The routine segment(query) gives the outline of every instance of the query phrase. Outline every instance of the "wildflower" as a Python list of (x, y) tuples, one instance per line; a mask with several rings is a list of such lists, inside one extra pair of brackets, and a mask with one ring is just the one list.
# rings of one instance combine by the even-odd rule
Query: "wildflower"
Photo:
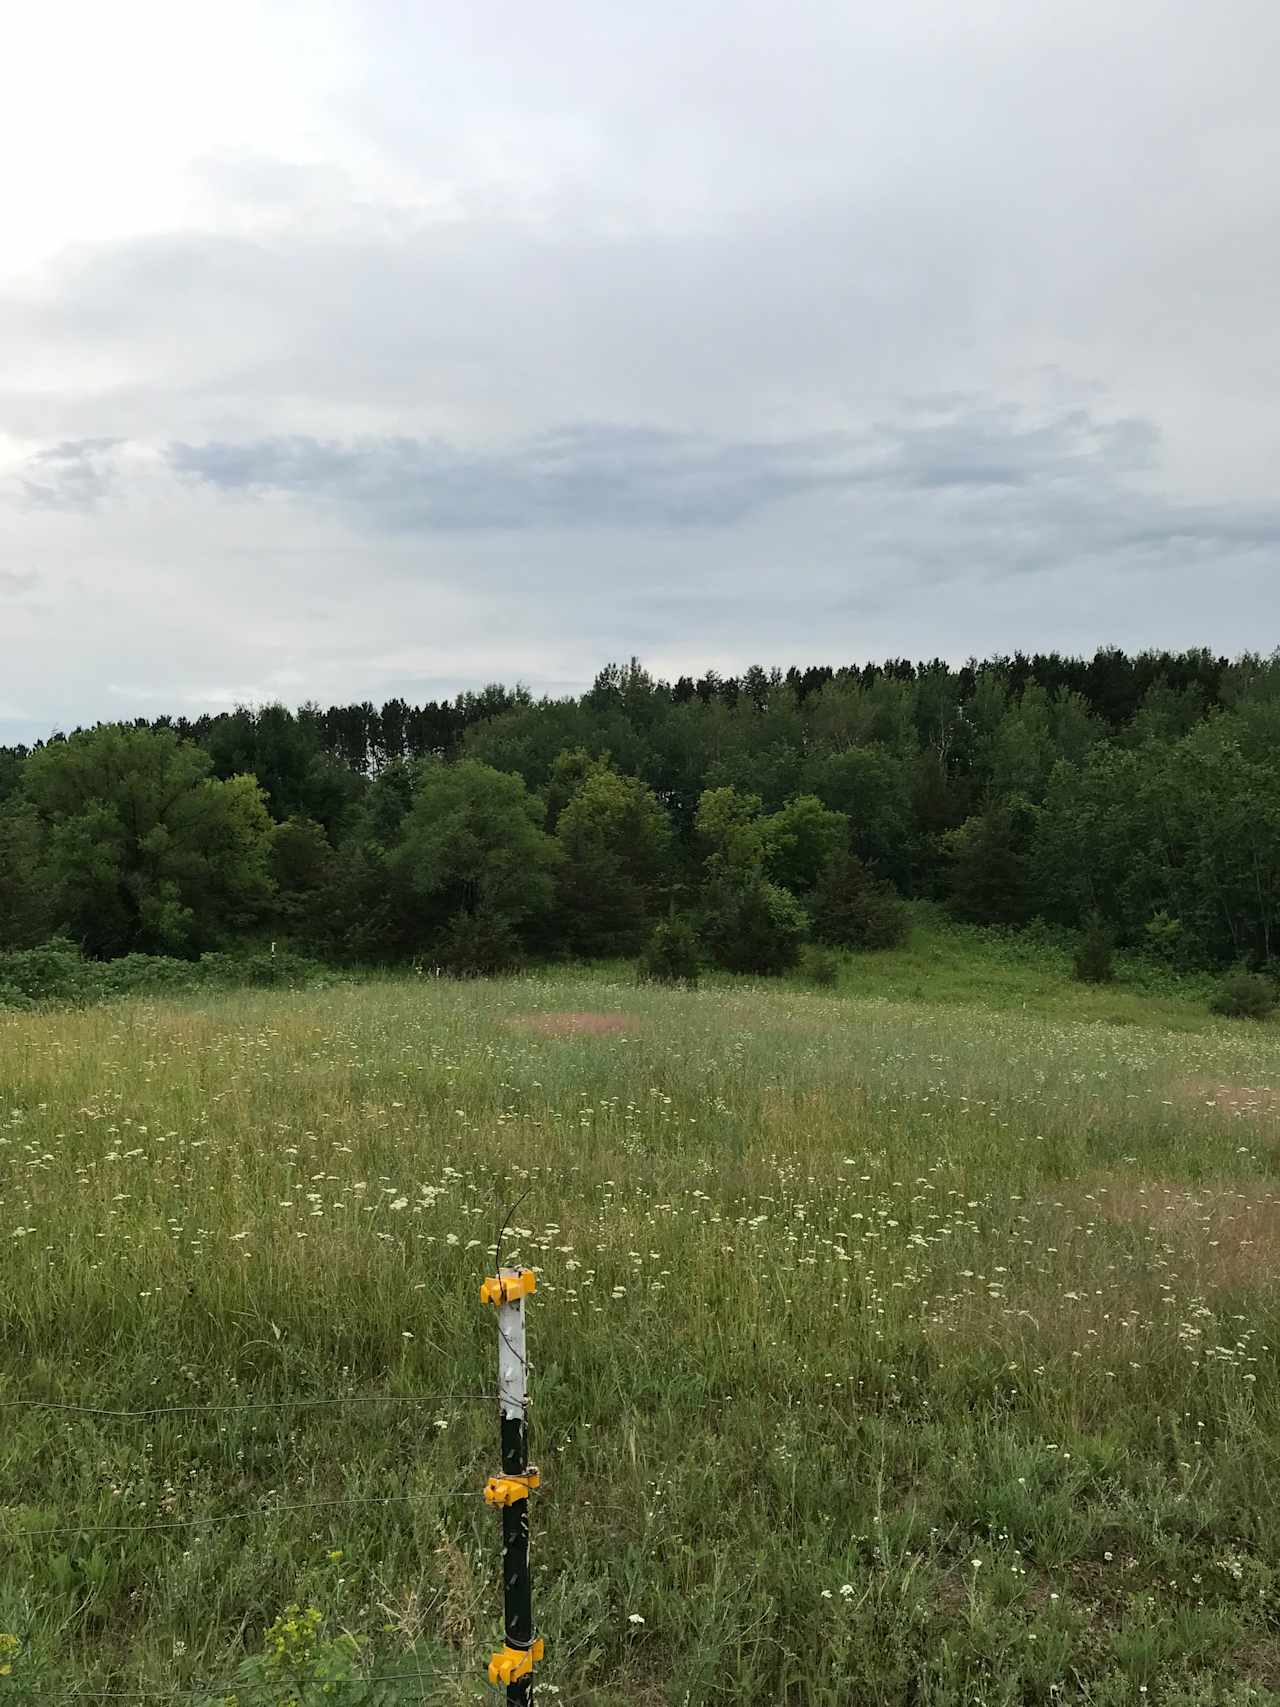
[(645, 1621), (644, 1617), (638, 1613), (633, 1612), (628, 1615), (628, 1621), (633, 1625), (644, 1625)]

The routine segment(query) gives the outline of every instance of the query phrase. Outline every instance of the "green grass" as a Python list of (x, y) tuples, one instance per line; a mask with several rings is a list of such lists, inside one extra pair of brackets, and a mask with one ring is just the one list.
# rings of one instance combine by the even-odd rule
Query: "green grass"
[(899, 949), (846, 957), (841, 990), (855, 996), (882, 996), (898, 1001), (974, 1006), (1120, 1024), (1145, 1024), (1180, 1029), (1204, 1029), (1208, 999), (1216, 981), (1205, 975), (1179, 977), (1136, 955), (1117, 954), (1115, 982), (1096, 986), (1074, 981), (1070, 948), (1032, 932), (1002, 933), (950, 923), (939, 909), (917, 902), (912, 908), (913, 927), (906, 943)]
[[(1092, 991), (956, 933), (930, 932), (902, 951), (852, 962), (834, 995), (727, 983), (679, 994), (571, 971), (485, 984), (398, 979), (304, 993), (259, 992), (0, 1017), (0, 1631), (20, 1638), (0, 1701), (89, 1702), (95, 1690), (154, 1690), (160, 1702), (230, 1675), (292, 1601), (359, 1638), (365, 1673), (417, 1675), (377, 1686), (382, 1703), (489, 1701), (482, 1670), (500, 1632), (497, 1521), (475, 1496), (496, 1455), (492, 1401), (424, 1397), (492, 1389), (495, 1325), (477, 1301), (500, 1206), (525, 1193), (507, 1251), (540, 1270), (529, 1316), (534, 1370), (536, 1609), (547, 1644), (542, 1697), (578, 1704), (1147, 1702), (1262, 1702), (1280, 1686), (1280, 1430), (1275, 1263), (1280, 1233), (1280, 1028), (1211, 1020), (1197, 999), (1131, 989)], [(35, 1399), (121, 1410), (217, 1402), (233, 1408), (132, 1421), (31, 1407)], [(609, 1013), (614, 1030), (565, 1032), (554, 1014)], [(389, 1395), (415, 1399), (307, 1408), (298, 1399)], [(245, 1691), (239, 1707), (289, 1698)]]

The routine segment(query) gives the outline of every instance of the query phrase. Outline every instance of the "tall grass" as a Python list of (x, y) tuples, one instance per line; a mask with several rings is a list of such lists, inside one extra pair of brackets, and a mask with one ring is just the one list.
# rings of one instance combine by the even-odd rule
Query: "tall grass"
[[(73, 1702), (91, 1688), (175, 1690), (226, 1676), (289, 1602), (311, 1603), (362, 1640), (370, 1671), (420, 1674), (382, 1688), (384, 1701), (472, 1701), (498, 1629), (497, 1532), (476, 1494), (494, 1454), (493, 1334), (476, 1298), (502, 1205), (523, 1198), (505, 1255), (535, 1265), (533, 1435), (545, 1482), (535, 1507), (536, 1609), (548, 1648), (542, 1683), (572, 1703), (792, 1702), (1244, 1701), (1280, 1682), (1280, 1528), (1272, 1487), (1280, 1438), (1275, 1342), (1280, 1051), (1275, 1030), (1199, 1020), (1187, 1031), (743, 986), (671, 992), (567, 975), (478, 984), (404, 980), (304, 993), (265, 992), (0, 1018), (0, 1444), (0, 1628), (23, 1644), (0, 1687)], [(31, 1407), (32, 1399), (118, 1410), (220, 1403), (232, 1409), (124, 1419)]]

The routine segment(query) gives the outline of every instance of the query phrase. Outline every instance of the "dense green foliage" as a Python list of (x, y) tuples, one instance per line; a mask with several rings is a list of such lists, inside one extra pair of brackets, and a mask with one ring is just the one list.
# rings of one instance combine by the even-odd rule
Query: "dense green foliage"
[(326, 969), (320, 964), (290, 951), (238, 953), (209, 952), (194, 960), (134, 952), (108, 961), (87, 959), (73, 943), (62, 937), (32, 948), (0, 951), (0, 1006), (19, 1009), (49, 1004), (80, 1006), (116, 997), (188, 993), (229, 988), (301, 988), (326, 981)]
[(607, 667), (581, 698), (535, 701), (525, 690), (492, 688), (447, 704), (243, 709), (230, 716), (102, 728), (0, 754), (0, 947), (27, 948), (63, 932), (94, 958), (141, 952), (184, 956), (276, 939), (334, 962), (415, 962), (463, 971), (508, 968), (525, 958), (637, 956), (674, 904), (701, 934), (701, 953), (725, 968), (774, 973), (791, 965), (806, 937), (838, 947), (886, 948), (903, 938), (902, 897), (938, 901), (967, 923), (1093, 933), (1095, 967), (1101, 938), (1177, 969), (1275, 966), (1280, 944), (1280, 658), (1104, 652), (1089, 660), (1018, 656), (955, 668), (939, 661), (657, 682), (637, 665)]
[(1223, 980), (1211, 999), (1210, 1006), (1212, 1011), (1223, 1016), (1237, 1018), (1266, 1019), (1277, 1007), (1277, 997), (1274, 985), (1266, 978), (1260, 975), (1239, 970)]
[(212, 777), (208, 754), (168, 732), (105, 726), (33, 753), (24, 769), (22, 790), (38, 855), (37, 873), (53, 916), (92, 952), (106, 956), (133, 952), (190, 953), (252, 925), (270, 905), (269, 861), (273, 827), (254, 778), (241, 774), (223, 782)]

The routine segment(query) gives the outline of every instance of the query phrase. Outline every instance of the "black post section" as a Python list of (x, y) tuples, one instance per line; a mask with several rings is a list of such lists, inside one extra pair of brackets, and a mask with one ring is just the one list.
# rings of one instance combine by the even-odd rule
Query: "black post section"
[(505, 1640), (503, 1649), (490, 1657), (487, 1680), (495, 1688), (505, 1688), (507, 1703), (530, 1707), (534, 1697), (533, 1673), (544, 1652), (544, 1641), (534, 1635), (529, 1557), (529, 1499), (540, 1478), (528, 1461), (528, 1368), (523, 1300), (537, 1289), (532, 1269), (504, 1270), (482, 1283), (481, 1301), (498, 1307), (498, 1385), (501, 1473), (487, 1479), (485, 1501), (501, 1508), (503, 1549), (502, 1564)]
[[(529, 1500), (524, 1497), (502, 1509), (505, 1640), (509, 1646), (527, 1651), (533, 1643), (532, 1601), (529, 1556)], [(503, 1474), (523, 1477), (528, 1472), (527, 1423), (524, 1417), (505, 1417), (501, 1418), (501, 1459)], [(506, 1685), (506, 1702), (528, 1707), (533, 1702), (533, 1678), (531, 1674)]]

